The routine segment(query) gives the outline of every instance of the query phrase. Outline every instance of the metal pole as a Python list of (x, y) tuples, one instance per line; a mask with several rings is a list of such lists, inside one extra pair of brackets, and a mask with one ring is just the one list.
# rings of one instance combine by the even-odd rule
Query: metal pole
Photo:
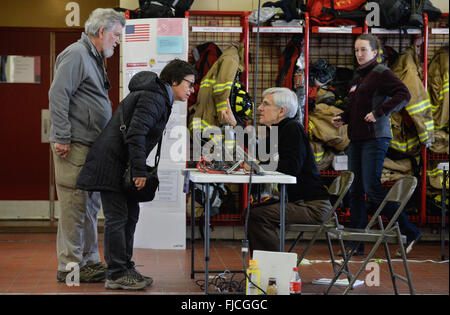
[(209, 242), (210, 234), (209, 236), (210, 214), (210, 210), (209, 189), (210, 187), (208, 183), (206, 183), (205, 196), (205, 226), (204, 224), (205, 232), (204, 230), (205, 236), (205, 294), (208, 294), (209, 280), (209, 244), (210, 246)]

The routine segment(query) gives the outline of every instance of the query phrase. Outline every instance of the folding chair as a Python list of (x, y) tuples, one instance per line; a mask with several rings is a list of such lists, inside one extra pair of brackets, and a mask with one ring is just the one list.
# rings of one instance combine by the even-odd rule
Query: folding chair
[[(305, 232), (313, 232), (314, 234), (308, 245), (299, 258), (297, 262), (298, 266), (312, 247), (321, 233), (326, 232), (332, 229), (343, 228), (339, 225), (335, 211), (340, 205), (344, 197), (348, 191), (354, 179), (354, 174), (349, 171), (342, 171), (334, 180), (328, 190), (329, 195), (334, 195), (338, 197), (330, 211), (326, 215), (322, 224), (313, 225), (311, 224), (291, 224), (287, 225), (287, 230), (292, 231), (299, 232), (299, 234), (289, 250), (290, 253), (302, 237)], [(327, 233), (326, 235), (327, 240), (334, 271), (336, 272), (334, 256), (331, 246), (331, 242)], [(341, 251), (345, 253), (344, 244), (341, 240)]]
[[(406, 236), (401, 235), (397, 219), (413, 193), (417, 184), (417, 179), (412, 176), (407, 176), (398, 180), (389, 191), (368, 224), (365, 229), (352, 229), (348, 228), (332, 230), (327, 231), (331, 236), (337, 238), (341, 241), (352, 241), (354, 245), (342, 264), (339, 270), (335, 274), (325, 294), (327, 294), (340, 275), (344, 270), (348, 270), (348, 263), (356, 251), (361, 242), (370, 242), (374, 244), (370, 252), (365, 259), (355, 275), (350, 278), (352, 278), (347, 288), (345, 289), (344, 294), (347, 294), (359, 276), (373, 256), (380, 245), (384, 243), (385, 252), (388, 263), (395, 294), (398, 294), (396, 279), (399, 279), (407, 283), (411, 294), (415, 294), (411, 279), (410, 273), (403, 244), (406, 243)], [(394, 244), (397, 243), (400, 249), (401, 254), (406, 274), (406, 278), (394, 272), (388, 245), (388, 243)], [(400, 205), (384, 229), (381, 214), (382, 211), (389, 202), (394, 202)], [(377, 220), (379, 225), (379, 230), (371, 229)]]

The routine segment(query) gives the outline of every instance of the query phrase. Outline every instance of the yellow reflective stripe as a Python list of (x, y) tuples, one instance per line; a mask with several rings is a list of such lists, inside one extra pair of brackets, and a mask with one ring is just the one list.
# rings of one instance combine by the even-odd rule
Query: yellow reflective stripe
[(411, 148), (414, 147), (414, 146), (419, 144), (419, 139), (417, 138), (411, 138), (413, 139), (408, 139), (407, 142), (407, 148)]
[(190, 122), (189, 128), (192, 132), (193, 129), (199, 129), (204, 130), (209, 127), (212, 126), (205, 121), (205, 120), (197, 118), (194, 118), (191, 123)]
[(190, 130), (200, 128), (202, 128), (201, 120), (200, 119), (196, 119), (194, 118), (190, 124), (189, 127)]
[(217, 93), (221, 92), (225, 90), (231, 90), (233, 84), (234, 83), (230, 81), (222, 84), (217, 84), (213, 86), (213, 93)]
[(201, 81), (200, 87), (211, 87), (216, 81), (217, 80), (209, 79), (205, 79)]
[(211, 125), (204, 120), (203, 119), (201, 120), (202, 124), (202, 129), (205, 129), (211, 127)]
[(429, 108), (430, 108), (430, 104), (429, 99), (427, 99), (425, 100), (420, 102), (406, 107), (406, 109), (410, 115), (413, 115), (425, 110)]
[(231, 86), (227, 86), (229, 87), (217, 88), (213, 88), (213, 93), (218, 93), (222, 92), (226, 90), (231, 90)]
[(446, 128), (448, 126), (448, 122), (447, 124), (441, 125), (434, 125), (434, 130), (440, 130)]
[(427, 174), (428, 176), (432, 176), (443, 175), (443, 171), (436, 168), (432, 170), (427, 170)]
[(444, 73), (442, 78), (444, 83), (449, 81), (449, 73), (448, 71)]
[(234, 140), (226, 140), (225, 143), (226, 148), (233, 149), (235, 145), (236, 141)]
[(202, 83), (206, 83), (213, 84), (217, 81), (213, 79), (205, 79), (200, 82)]
[(428, 131), (426, 131), (418, 135), (421, 142), (425, 141), (429, 138), (428, 133)]
[(438, 99), (441, 100), (443, 99), (445, 93), (449, 92), (449, 82), (447, 81), (443, 86), (442, 90), (440, 91), (440, 95)]
[(317, 153), (315, 152), (314, 151), (315, 161), (318, 162), (323, 158), (324, 152), (324, 151), (320, 152)]
[(227, 102), (225, 101), (226, 102), (221, 102), (217, 104), (216, 105), (216, 111), (218, 112), (223, 111), (227, 109)]
[(393, 140), (391, 140), (390, 145), (391, 147), (403, 152), (404, 152), (408, 151), (406, 150), (413, 147), (419, 143), (419, 139), (417, 138), (411, 138), (413, 139), (408, 139), (407, 142), (401, 142)]
[[(315, 128), (315, 124), (310, 120), (308, 120), (308, 125), (309, 129), (307, 130), (311, 131)], [(309, 132), (309, 137), (312, 141), (313, 137), (313, 133), (311, 132)]]
[(432, 120), (428, 120), (430, 121), (427, 121), (424, 123), (426, 127), (426, 130), (429, 131), (434, 129), (434, 121)]
[(391, 140), (390, 145), (392, 147), (400, 151), (406, 152), (406, 145), (408, 144), (404, 143), (401, 143), (397, 141)]

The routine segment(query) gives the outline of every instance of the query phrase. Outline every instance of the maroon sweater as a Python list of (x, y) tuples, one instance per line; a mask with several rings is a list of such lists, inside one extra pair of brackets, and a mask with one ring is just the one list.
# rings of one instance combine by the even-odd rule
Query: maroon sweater
[[(350, 85), (349, 96), (349, 102), (346, 111), (340, 114), (344, 123), (348, 124), (348, 138), (353, 141), (374, 139), (383, 137), (392, 138), (390, 126), (389, 115), (394, 111), (398, 111), (408, 103), (411, 97), (407, 87), (403, 83), (388, 67), (378, 64), (376, 58), (368, 64), (356, 70), (355, 76)], [(375, 115), (376, 123), (367, 122), (363, 119), (371, 111)]]

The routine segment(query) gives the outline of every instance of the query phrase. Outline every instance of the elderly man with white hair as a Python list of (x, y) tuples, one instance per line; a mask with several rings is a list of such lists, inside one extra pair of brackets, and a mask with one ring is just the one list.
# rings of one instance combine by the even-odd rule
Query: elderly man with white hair
[(85, 31), (77, 42), (70, 45), (59, 54), (56, 60), (53, 80), (49, 93), (49, 106), (52, 125), (50, 131), (50, 139), (54, 160), (56, 186), (60, 208), (57, 237), (57, 253), (58, 263), (57, 280), (64, 283), (68, 274), (78, 265), (80, 282), (96, 282), (104, 280), (106, 267), (101, 263), (98, 247), (97, 234), (97, 215), (101, 205), (99, 192), (85, 192), (75, 188), (78, 177), (89, 149), (111, 118), (112, 109), (107, 90), (111, 87), (105, 65), (105, 59), (113, 55), (115, 47), (119, 44), (125, 19), (121, 14), (111, 9), (98, 8), (92, 12), (85, 24)]
[[(298, 102), (296, 94), (287, 88), (269, 88), (263, 92), (263, 102), (258, 108), (260, 115), (259, 122), (271, 128), (278, 128), (278, 153), (279, 157), (277, 171), (297, 178), (297, 184), (287, 185), (286, 224), (300, 223), (311, 224), (321, 223), (325, 215), (331, 208), (328, 192), (321, 183), (320, 174), (316, 166), (313, 154), (308, 137), (300, 123), (294, 118), (298, 108)], [(248, 235), (250, 250), (256, 250), (279, 251), (280, 204), (277, 202), (252, 208), (249, 215), (248, 228)]]

